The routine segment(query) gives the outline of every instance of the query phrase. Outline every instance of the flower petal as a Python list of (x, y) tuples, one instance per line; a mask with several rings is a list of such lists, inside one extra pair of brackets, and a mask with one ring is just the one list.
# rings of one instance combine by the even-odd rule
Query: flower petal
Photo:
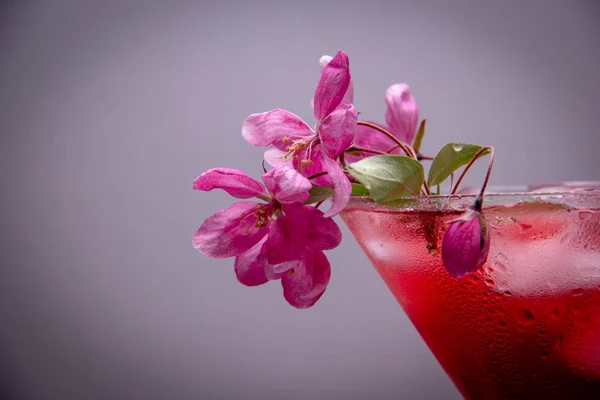
[(252, 178), (242, 171), (229, 168), (214, 168), (205, 172), (195, 179), (193, 186), (193, 190), (198, 190), (209, 191), (216, 188), (222, 189), (231, 195), (237, 198), (244, 199), (260, 196), (268, 196), (263, 184)]
[(283, 273), (284, 273), (296, 267), (297, 267), (298, 260), (293, 260), (295, 261), (289, 261), (274, 265), (272, 265), (272, 270), (274, 273), (279, 275), (280, 278)]
[[(353, 104), (354, 102), (354, 87), (353, 80), (351, 77), (348, 88), (341, 102), (342, 104), (345, 103), (349, 103)], [(319, 61), (321, 74), (322, 74), (325, 68), (333, 58), (333, 57), (327, 55), (323, 55), (320, 59)], [(313, 104), (314, 106), (314, 101)]]
[[(307, 177), (324, 172), (324, 170), (321, 161), (323, 157), (322, 146), (313, 146), (310, 148), (295, 152), (292, 161), (293, 167), (303, 175)], [(319, 185), (327, 185), (331, 184), (330, 180), (327, 175), (323, 175), (311, 180), (311, 183)]]
[(245, 119), (242, 128), (242, 135), (245, 140), (256, 146), (267, 146), (271, 144), (282, 150), (286, 150), (292, 141), (315, 135), (312, 129), (298, 116), (288, 111), (280, 109), (275, 109), (268, 112), (251, 115)]
[(350, 198), (352, 190), (351, 184), (348, 178), (344, 173), (341, 167), (338, 163), (326, 156), (324, 156), (320, 159), (324, 169), (327, 171), (333, 187), (334, 192), (330, 209), (325, 213), (325, 217), (331, 217), (340, 213), (346, 206)]
[(288, 166), (278, 166), (263, 175), (263, 180), (267, 188), (279, 203), (291, 203), (295, 202), (304, 203), (310, 198), (308, 191), (312, 188), (312, 184), (308, 179), (301, 175), (294, 169)]
[(322, 75), (323, 71), (328, 64), (330, 63), (333, 58), (332, 56), (327, 55), (323, 55), (320, 59), (319, 61), (320, 71)]
[(314, 305), (325, 292), (331, 276), (331, 270), (330, 265), (325, 255), (320, 251), (315, 251), (307, 249), (304, 259), (296, 262), (295, 268), (291, 269), (282, 276), (282, 285), (285, 298), (289, 304), (297, 308), (308, 308)]
[(239, 282), (247, 286), (256, 286), (264, 284), (269, 280), (266, 275), (266, 257), (262, 256), (263, 250), (263, 246), (267, 238), (266, 236), (247, 251), (239, 255), (235, 258), (234, 269)]
[(304, 242), (305, 246), (318, 250), (329, 250), (335, 248), (341, 243), (342, 237), (341, 231), (336, 223), (333, 219), (328, 217), (320, 210), (315, 207), (300, 205), (283, 205), (283, 211), (293, 228), (293, 232), (302, 237)]
[(304, 239), (301, 235), (293, 224), (286, 215), (282, 214), (275, 220), (271, 226), (265, 246), (268, 264), (275, 265), (290, 261), (301, 259), (305, 250)]
[(215, 258), (225, 258), (239, 255), (247, 251), (257, 243), (267, 234), (270, 224), (260, 228), (255, 227), (256, 219), (254, 213), (258, 204), (253, 202), (239, 202), (224, 210), (221, 210), (205, 220), (193, 237), (193, 246), (205, 255)]
[(268, 280), (277, 280), (281, 278), (284, 272), (278, 272), (281, 271), (285, 271), (289, 270), (292, 266), (288, 266), (288, 262), (276, 265), (269, 264), (266, 260), (266, 254), (265, 257), (265, 274)]
[(314, 115), (317, 120), (323, 119), (339, 105), (347, 92), (351, 78), (349, 70), (349, 61), (347, 56), (341, 49), (332, 60), (327, 65), (324, 69), (317, 86), (314, 97)]
[(348, 103), (341, 105), (324, 119), (319, 125), (318, 130), (324, 152), (329, 157), (334, 159), (348, 148), (353, 142), (357, 126), (358, 115), (353, 105)]
[(412, 144), (415, 136), (419, 117), (418, 108), (415, 100), (410, 91), (408, 85), (404, 84), (394, 84), (387, 89), (385, 99), (387, 106), (385, 117), (391, 132), (402, 142), (408, 144)]
[(264, 156), (264, 160), (270, 165), (274, 167), (281, 165), (284, 165), (288, 164), (288, 160), (285, 159), (286, 152), (275, 147), (271, 147), (265, 150)]
[(311, 248), (317, 250), (326, 250), (335, 248), (340, 244), (342, 237), (340, 229), (332, 218), (326, 218), (322, 212), (314, 207), (295, 204), (287, 204), (282, 207), (283, 212), (272, 224), (265, 247), (268, 260), (270, 264), (278, 264), (288, 261), (302, 259), (306, 248)]

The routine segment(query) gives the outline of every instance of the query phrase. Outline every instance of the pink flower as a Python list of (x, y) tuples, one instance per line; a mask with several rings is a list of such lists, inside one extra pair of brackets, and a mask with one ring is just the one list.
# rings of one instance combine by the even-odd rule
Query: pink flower
[[(402, 142), (411, 146), (417, 132), (419, 115), (416, 102), (410, 91), (410, 88), (405, 84), (394, 84), (389, 87), (386, 92), (385, 99), (387, 106), (385, 116), (387, 126), (374, 122), (370, 122), (387, 130)], [(361, 125), (359, 125), (355, 134), (355, 146), (361, 148), (376, 150), (392, 154), (405, 154), (391, 139), (369, 127)], [(373, 155), (372, 153), (365, 153), (358, 155), (350, 155), (345, 158), (349, 162), (355, 162), (363, 158)]]
[(444, 266), (451, 275), (457, 278), (461, 278), (466, 275), (476, 272), (486, 261), (488, 256), (490, 245), (490, 234), (484, 217), (480, 211), (475, 210), (471, 210), (463, 216), (455, 221), (451, 222), (444, 236), (442, 244), (442, 258)]
[(263, 175), (264, 185), (238, 170), (225, 168), (215, 168), (204, 173), (195, 180), (193, 186), (195, 190), (209, 191), (219, 187), (238, 199), (260, 198), (268, 202), (240, 201), (206, 219), (193, 238), (193, 246), (207, 256), (215, 258), (236, 257), (234, 266), (237, 278), (242, 283), (249, 286), (261, 285), (270, 280), (281, 279), (286, 300), (296, 308), (306, 308), (312, 306), (325, 291), (330, 278), (330, 265), (322, 251), (337, 247), (341, 241), (341, 232), (333, 219), (324, 217), (321, 211), (313, 207), (303, 205), (309, 198), (310, 181), (288, 166), (278, 166)]
[[(353, 80), (350, 76), (349, 84), (341, 103), (347, 103), (354, 104), (354, 87)], [(320, 73), (323, 74), (323, 72), (327, 66), (333, 59), (333, 57), (325, 55), (320, 58), (319, 62), (320, 68)], [(313, 108), (314, 106), (314, 100), (313, 102)]]
[(395, 136), (402, 142), (411, 145), (415, 137), (419, 118), (418, 108), (415, 100), (411, 93), (408, 85), (402, 83), (392, 85), (387, 89), (385, 99), (387, 105), (387, 109), (385, 115), (385, 119), (391, 133)]
[(334, 216), (344, 208), (350, 198), (351, 188), (349, 180), (335, 159), (353, 143), (358, 115), (352, 104), (344, 101), (351, 81), (348, 56), (340, 50), (336, 55), (324, 68), (316, 89), (313, 101), (316, 123), (314, 131), (298, 116), (286, 110), (276, 109), (268, 112), (250, 115), (244, 122), (241, 135), (250, 143), (257, 146), (272, 146), (265, 154), (265, 159), (274, 166), (281, 163), (281, 156), (286, 161), (291, 160), (294, 167), (305, 176), (327, 171), (328, 176), (314, 181), (318, 184), (332, 184), (334, 192), (331, 208), (325, 213), (326, 217)]

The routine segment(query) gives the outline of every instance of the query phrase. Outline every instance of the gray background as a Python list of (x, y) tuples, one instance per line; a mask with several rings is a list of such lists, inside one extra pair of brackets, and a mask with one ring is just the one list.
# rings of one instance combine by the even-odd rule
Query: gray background
[[(310, 311), (298, 311), (285, 304), (279, 282), (252, 289), (236, 283), (231, 260), (209, 260), (191, 247), (191, 236), (206, 216), (233, 203), (224, 193), (194, 193), (191, 181), (204, 170), (217, 166), (240, 168), (259, 178), (261, 150), (245, 144), (239, 132), (246, 115), (282, 106), (312, 122), (310, 101), (317, 81), (319, 57), (343, 48), (350, 56), (356, 87), (356, 105), (364, 118), (383, 121), (385, 87), (394, 82), (408, 82), (430, 127), (423, 150), (434, 154), (446, 141), (457, 140), (496, 145), (498, 155), (493, 184), (598, 179), (600, 64), (600, 8), (597, 1), (420, 1), (169, 2), (134, 1), (5, 1), (0, 8), (0, 175), (1, 181), (0, 398), (29, 399), (310, 399), (460, 398), (458, 394), (346, 229), (343, 245), (327, 254), (333, 266), (332, 282), (322, 300)], [(477, 183), (482, 166), (469, 179)]]

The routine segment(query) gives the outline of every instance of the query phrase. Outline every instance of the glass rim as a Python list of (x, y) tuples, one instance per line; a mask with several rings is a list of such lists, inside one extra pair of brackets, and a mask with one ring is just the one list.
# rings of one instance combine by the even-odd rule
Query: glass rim
[[(572, 181), (537, 185), (507, 186), (489, 186), (484, 196), (483, 209), (498, 207), (509, 207), (525, 203), (542, 203), (558, 205), (568, 209), (600, 209), (600, 181)], [(352, 196), (345, 209), (379, 210), (412, 212), (427, 211), (452, 212), (465, 211), (471, 207), (479, 192), (479, 187), (476, 191), (453, 194), (421, 196), (408, 196), (392, 202), (384, 204), (375, 203), (371, 198), (364, 196)]]

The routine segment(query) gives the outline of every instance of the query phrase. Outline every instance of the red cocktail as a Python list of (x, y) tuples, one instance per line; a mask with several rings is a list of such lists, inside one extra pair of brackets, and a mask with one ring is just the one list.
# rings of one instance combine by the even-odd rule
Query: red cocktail
[(600, 191), (584, 191), (577, 193), (486, 195), (484, 212), (491, 234), (491, 246), (488, 261), (479, 272), (458, 280), (445, 271), (440, 255), (440, 249), (447, 222), (456, 217), (474, 201), (472, 196), (455, 197), (413, 198), (394, 206), (379, 206), (363, 200), (353, 200), (342, 214), (343, 219), (438, 360), (464, 396), (470, 399), (546, 399), (553, 398), (600, 399)]

